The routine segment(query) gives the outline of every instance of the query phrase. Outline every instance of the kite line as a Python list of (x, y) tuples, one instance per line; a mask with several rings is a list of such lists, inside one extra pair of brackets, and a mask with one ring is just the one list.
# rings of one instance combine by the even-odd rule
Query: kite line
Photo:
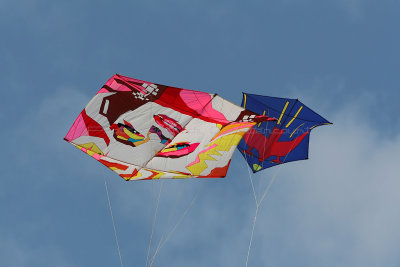
[(106, 177), (104, 177), (104, 184), (105, 186), (108, 203), (108, 205), (112, 221), (112, 222), (114, 233), (115, 240), (117, 248), (120, 261), (121, 265), (121, 267), (124, 267), (123, 262), (121, 254), (120, 249), (117, 232), (115, 224), (115, 222), (112, 210), (111, 203), (109, 195), (108, 185), (107, 184)]

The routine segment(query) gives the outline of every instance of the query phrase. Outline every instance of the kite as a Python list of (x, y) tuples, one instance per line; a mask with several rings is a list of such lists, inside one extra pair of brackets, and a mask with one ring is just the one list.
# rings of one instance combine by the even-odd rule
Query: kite
[(215, 94), (178, 88), (135, 79), (117, 74), (108, 80), (78, 116), (64, 139), (85, 153), (89, 155), (115, 172), (127, 181), (134, 180), (169, 178), (208, 178), (225, 177), (233, 154), (243, 136), (258, 123), (275, 120), (265, 115), (259, 115), (234, 104)]
[[(317, 126), (331, 123), (297, 100), (248, 94), (243, 95), (242, 106), (238, 106), (215, 94), (173, 87), (136, 79), (116, 74), (106, 82), (78, 116), (64, 139), (113, 171), (127, 181), (160, 179), (205, 178), (218, 178), (226, 176), (234, 152), (238, 147), (251, 169), (255, 172), (284, 163), (308, 158), (309, 132)], [(159, 249), (167, 240), (161, 240), (153, 256), (149, 257), (154, 225), (153, 221), (146, 266), (152, 266)], [(254, 229), (259, 208), (269, 188), (269, 185), (259, 201), (253, 188), (257, 208), (247, 256), (248, 261)], [(123, 266), (114, 220), (112, 219), (117, 248)], [(104, 179), (110, 213), (113, 218), (107, 183)], [(181, 218), (184, 217), (198, 195), (197, 193), (188, 207)], [(157, 213), (162, 186), (161, 184), (155, 212)], [(175, 230), (174, 226), (168, 236)]]
[(242, 153), (251, 169), (255, 172), (284, 163), (299, 160), (308, 159), (309, 138), (311, 129), (321, 125), (331, 124), (331, 123), (310, 109), (297, 99), (280, 98), (243, 93), (242, 106), (247, 109), (255, 113), (277, 118), (277, 121), (268, 121), (257, 124), (246, 133), (238, 146), (239, 151)]

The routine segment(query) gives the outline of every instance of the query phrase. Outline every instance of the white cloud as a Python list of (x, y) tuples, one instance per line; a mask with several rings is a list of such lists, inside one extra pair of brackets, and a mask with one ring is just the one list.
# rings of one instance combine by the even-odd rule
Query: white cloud
[[(283, 206), (288, 218), (293, 221), (288, 226), (295, 230), (279, 228), (274, 230), (281, 231), (282, 237), (287, 240), (285, 245), (291, 247), (291, 240), (295, 243), (297, 250), (313, 259), (315, 266), (392, 266), (398, 257), (396, 249), (400, 244), (400, 235), (397, 228), (400, 223), (400, 211), (396, 203), (400, 202), (400, 196), (397, 191), (400, 185), (398, 174), (400, 168), (397, 155), (400, 150), (400, 136), (392, 140), (383, 140), (380, 130), (360, 120), (361, 115), (348, 110), (343, 110), (331, 119), (336, 123), (331, 127), (326, 127), (312, 134), (311, 149), (311, 158), (306, 164), (295, 164), (288, 166), (282, 174), (280, 179), (289, 179), (292, 183), (285, 182), (285, 186), (290, 190), (291, 196), (276, 196), (273, 192), (269, 198), (289, 198), (289, 203), (294, 206)], [(261, 245), (268, 246), (268, 238), (270, 232), (259, 230), (260, 237), (255, 241)], [(272, 215), (265, 212), (260, 220), (273, 220)], [(265, 257), (272, 256), (266, 252)]]

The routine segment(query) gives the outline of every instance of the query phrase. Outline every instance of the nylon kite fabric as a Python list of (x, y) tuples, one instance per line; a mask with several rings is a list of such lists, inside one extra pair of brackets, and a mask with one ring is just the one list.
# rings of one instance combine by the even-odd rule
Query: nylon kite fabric
[(136, 180), (165, 178), (214, 177), (225, 177), (232, 156), (238, 144), (247, 131), (257, 123), (257, 115), (214, 94), (172, 87), (135, 79), (116, 74), (111, 78), (105, 84), (79, 115), (64, 139), (79, 149), (105, 165), (126, 180)]
[(309, 142), (310, 131), (315, 127), (331, 123), (296, 99), (280, 98), (243, 93), (242, 107), (258, 114), (262, 114), (269, 117), (273, 117), (277, 119), (276, 121), (267, 121), (256, 125), (249, 131), (246, 134), (238, 146), (238, 148), (253, 171), (255, 172), (284, 163), (308, 158)]

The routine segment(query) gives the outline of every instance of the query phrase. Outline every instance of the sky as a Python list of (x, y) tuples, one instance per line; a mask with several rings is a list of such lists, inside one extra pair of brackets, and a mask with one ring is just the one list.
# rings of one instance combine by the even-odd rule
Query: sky
[[(399, 156), (400, 144), (398, 105), (400, 94), (400, 37), (398, 33), (400, 1), (394, 0), (301, 0), (229, 1), (225, 0), (71, 1), (1, 0), (0, 5), (0, 79), (3, 85), (0, 118), (3, 128), (1, 132), (3, 152), (0, 157), (3, 166), (0, 182), (0, 266), (59, 267), (120, 266), (104, 182), (107, 181), (124, 266), (145, 266), (151, 232), (151, 220), (158, 194), (161, 190), (151, 249), (153, 254), (160, 239), (177, 226), (154, 259), (153, 266), (224, 266), (237, 267), (245, 265), (252, 223), (256, 208), (245, 161), (238, 152), (234, 156), (227, 177), (223, 179), (204, 179), (126, 182), (106, 168), (62, 140), (78, 114), (104, 83), (115, 73), (163, 84), (218, 94), (240, 105), (242, 92), (281, 97), (298, 98), (334, 124), (315, 129), (311, 135), (309, 160), (290, 163), (251, 175), (260, 196), (272, 178), (276, 177), (259, 211), (248, 266), (352, 266), (400, 266)], [(198, 196), (185, 217), (179, 218)]]

